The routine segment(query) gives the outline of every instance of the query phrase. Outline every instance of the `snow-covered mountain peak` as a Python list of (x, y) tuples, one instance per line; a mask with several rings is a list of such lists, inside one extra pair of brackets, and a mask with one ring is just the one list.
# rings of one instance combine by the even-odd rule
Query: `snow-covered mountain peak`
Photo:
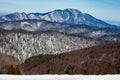
[(70, 8), (66, 8), (68, 9), (64, 9), (62, 10), (60, 9), (45, 13), (31, 13), (27, 14), (25, 13), (21, 13), (17, 12), (17, 13), (10, 14), (3, 16), (0, 17), (0, 22), (9, 21), (23, 20), (28, 19), (44, 20), (46, 20), (52, 22), (62, 23), (67, 24), (79, 24), (91, 26), (101, 28), (109, 27), (110, 28), (118, 28), (116, 29), (120, 28), (120, 27), (112, 25), (109, 24), (101, 20), (97, 19), (94, 17), (86, 13), (82, 13), (82, 12), (76, 9)]

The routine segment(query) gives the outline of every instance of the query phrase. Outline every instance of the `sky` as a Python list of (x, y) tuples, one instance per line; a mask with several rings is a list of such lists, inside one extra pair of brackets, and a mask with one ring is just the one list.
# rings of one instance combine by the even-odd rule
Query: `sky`
[(74, 8), (80, 10), (81, 12), (90, 14), (95, 17), (102, 20), (112, 23), (120, 25), (120, 0), (0, 0), (0, 15), (9, 14), (7, 13), (21, 12), (32, 13), (30, 12), (35, 13), (37, 12), (42, 13), (52, 11), (58, 9)]

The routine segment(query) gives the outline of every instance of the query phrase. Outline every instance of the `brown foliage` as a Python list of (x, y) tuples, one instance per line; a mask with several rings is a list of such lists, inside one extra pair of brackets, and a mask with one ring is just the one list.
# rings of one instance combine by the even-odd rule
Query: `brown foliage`
[(24, 70), (25, 74), (120, 74), (120, 43), (107, 43), (107, 44), (96, 46), (79, 50), (73, 51), (58, 55), (45, 55), (34, 57), (28, 60), (24, 63), (22, 65), (24, 66), (22, 66)]
[(16, 59), (10, 56), (0, 53), (0, 72), (1, 74), (5, 74), (6, 73), (8, 68), (11, 64), (14, 65), (19, 65), (19, 61)]

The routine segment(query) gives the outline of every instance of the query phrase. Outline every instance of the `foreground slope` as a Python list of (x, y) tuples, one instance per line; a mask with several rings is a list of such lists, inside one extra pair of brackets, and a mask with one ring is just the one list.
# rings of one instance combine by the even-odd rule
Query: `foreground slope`
[(33, 56), (36, 56), (42, 54), (57, 54), (65, 52), (68, 52), (74, 50), (83, 48), (88, 47), (102, 43), (100, 42), (102, 41), (98, 41), (90, 38), (87, 38), (79, 36), (72, 36), (57, 32), (58, 31), (42, 31), (34, 32), (14, 30), (1, 30), (0, 33), (0, 52), (2, 53), (6, 53), (4, 54), (10, 55), (20, 60), (20, 62), (24, 62), (27, 59)]
[(120, 43), (106, 43), (108, 44), (94, 46), (89, 48), (82, 49), (73, 51), (58, 55), (42, 55), (35, 57), (29, 59), (25, 61), (22, 65), (24, 69), (24, 73), (27, 74), (120, 74)]

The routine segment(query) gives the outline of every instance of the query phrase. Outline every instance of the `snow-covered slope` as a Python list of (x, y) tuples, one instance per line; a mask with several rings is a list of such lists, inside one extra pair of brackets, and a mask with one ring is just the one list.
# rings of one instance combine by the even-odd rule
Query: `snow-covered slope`
[(14, 56), (14, 57), (19, 59), (21, 62), (24, 61), (29, 58), (33, 56), (36, 56), (42, 54), (56, 54), (70, 51), (83, 48), (95, 45), (101, 43), (98, 41), (94, 40), (81, 37), (69, 36), (63, 34), (58, 32), (52, 31), (35, 32), (37, 33), (32, 32), (28, 32), (24, 31), (26, 32), (15, 31), (17, 32), (13, 31), (4, 31), (0, 33), (0, 52), (3, 53), (7, 54), (8, 55)]
[(0, 75), (0, 79), (5, 80), (19, 80), (17, 79), (22, 80), (119, 80), (120, 79), (120, 75)]
[(10, 14), (3, 16), (0, 17), (0, 22), (9, 21), (13, 21), (26, 19), (30, 19), (45, 20), (53, 22), (63, 23), (72, 24), (82, 24), (90, 26), (102, 28), (106, 27), (119, 28), (120, 30), (120, 27), (112, 25), (109, 24), (105, 22), (95, 18), (92, 16), (86, 13), (83, 13), (76, 9), (66, 9), (62, 10), (56, 10), (46, 13), (28, 13), (30, 14), (22, 13), (17, 13), (19, 12), (11, 14)]
[(119, 80), (120, 79), (120, 75), (0, 75), (0, 79), (5, 80), (19, 80), (17, 79), (22, 80)]

